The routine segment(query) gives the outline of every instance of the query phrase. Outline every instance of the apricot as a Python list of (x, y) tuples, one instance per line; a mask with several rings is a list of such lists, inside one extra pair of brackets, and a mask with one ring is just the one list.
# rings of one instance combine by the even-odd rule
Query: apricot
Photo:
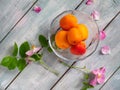
[(63, 16), (60, 21), (60, 24), (61, 28), (65, 29), (63, 30), (68, 30), (73, 27), (77, 25), (78, 21), (76, 17), (75, 16), (71, 14), (66, 14), (68, 15)]
[(63, 30), (60, 30), (56, 33), (55, 38), (55, 42), (57, 47), (61, 49), (66, 49), (70, 47), (70, 45), (67, 40), (67, 31)]
[(82, 41), (76, 45), (74, 45), (70, 48), (70, 52), (75, 55), (81, 55), (85, 54), (86, 50), (86, 46), (85, 42)]
[(67, 39), (68, 41), (71, 45), (75, 45), (81, 41), (82, 41), (82, 34), (81, 30), (80, 30), (77, 28), (72, 28), (68, 31), (67, 35)]
[(74, 27), (78, 29), (81, 31), (82, 39), (82, 40), (86, 40), (88, 37), (88, 29), (86, 25), (84, 24), (79, 24)]

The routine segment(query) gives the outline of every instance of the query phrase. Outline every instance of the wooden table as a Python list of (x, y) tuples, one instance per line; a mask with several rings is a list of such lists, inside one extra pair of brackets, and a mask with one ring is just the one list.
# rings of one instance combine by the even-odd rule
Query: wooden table
[[(54, 17), (58, 15), (60, 13), (66, 10), (78, 10), (83, 11), (89, 14), (95, 9), (96, 10), (100, 12), (100, 19), (97, 23), (99, 27), (100, 30), (104, 29), (107, 35), (108, 36), (104, 39), (106, 40), (101, 41), (95, 53), (91, 56), (83, 61), (81, 61), (74, 63), (70, 63), (68, 64), (81, 67), (86, 66), (91, 70), (104, 66), (106, 67), (106, 79), (104, 84), (96, 86), (95, 88), (90, 90), (120, 90), (120, 36), (120, 0), (95, 0), (94, 4), (88, 6), (85, 4), (86, 0), (0, 0), (0, 60), (5, 56), (10, 54), (10, 47), (12, 47), (15, 41), (19, 45), (26, 40), (31, 42), (31, 44), (35, 44), (35, 45), (39, 46), (38, 38), (39, 34), (43, 34), (43, 35), (47, 36), (47, 32), (50, 28), (50, 24)], [(0, 90), (5, 90), (3, 89), (12, 90), (66, 90), (80, 90), (82, 86), (83, 73), (74, 69), (66, 67), (60, 63), (59, 62), (54, 54), (47, 53), (44, 59), (47, 64), (51, 67), (57, 70), (60, 74), (61, 75), (57, 76), (45, 69), (40, 65), (35, 63), (32, 63), (26, 66), (26, 68), (21, 72), (20, 72), (16, 69), (11, 71), (1, 66), (0, 67)], [(99, 53), (100, 47), (106, 45), (110, 46), (111, 50), (111, 54), (109, 55), (100, 55)], [(41, 7), (42, 9), (40, 13), (36, 13), (32, 10), (35, 5)]]

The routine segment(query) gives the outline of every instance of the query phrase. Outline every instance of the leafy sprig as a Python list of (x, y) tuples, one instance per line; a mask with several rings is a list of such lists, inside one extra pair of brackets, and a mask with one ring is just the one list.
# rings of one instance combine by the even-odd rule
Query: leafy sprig
[[(3, 58), (0, 64), (3, 66), (4, 66), (10, 70), (12, 70), (16, 68), (17, 68), (21, 71), (24, 69), (27, 64), (25, 60), (25, 58), (26, 54), (25, 56), (26, 51), (30, 49), (30, 47), (27, 41), (26, 41), (20, 45), (20, 47), (19, 49), (17, 43), (14, 43), (12, 55), (10, 55), (3, 57)], [(19, 54), (18, 56), (18, 52), (19, 50)]]
[[(31, 51), (29, 43), (26, 41), (24, 42), (19, 46), (21, 47), (18, 47), (17, 43), (14, 43), (12, 54), (13, 55), (9, 55), (4, 57), (3, 58), (0, 64), (5, 67), (9, 69), (10, 70), (14, 70), (12, 69), (18, 68), (18, 70), (22, 71), (26, 66), (28, 64), (32, 61), (33, 62), (37, 62), (38, 60), (43, 67), (56, 75), (59, 75), (59, 73), (55, 70), (51, 68), (42, 60), (43, 54), (41, 53), (39, 53), (39, 51), (32, 53), (34, 54), (30, 56), (26, 54), (27, 51)], [(48, 48), (46, 49), (50, 52), (52, 52), (52, 50), (49, 46), (48, 44), (48, 40), (42, 35), (39, 36), (39, 41), (42, 47), (42, 49), (44, 48)]]

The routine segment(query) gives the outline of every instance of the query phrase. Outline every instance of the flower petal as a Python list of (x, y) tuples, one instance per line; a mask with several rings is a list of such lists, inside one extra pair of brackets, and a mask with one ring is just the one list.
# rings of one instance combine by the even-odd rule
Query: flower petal
[(29, 60), (29, 57), (28, 57), (25, 58), (27, 64), (29, 64), (33, 61)]
[(96, 75), (100, 72), (99, 71), (98, 69), (95, 70), (94, 71), (93, 69), (92, 74)]
[(110, 48), (109, 46), (103, 46), (101, 49), (101, 53), (104, 55), (109, 54), (111, 53)]
[(91, 14), (91, 17), (95, 20), (99, 20), (100, 19), (100, 15), (98, 11), (94, 10)]
[(106, 34), (103, 30), (101, 31), (100, 32), (100, 40), (104, 40), (106, 38)]
[(35, 47), (33, 50), (34, 53), (38, 53), (36, 52), (40, 51), (41, 48), (39, 47)]
[(36, 6), (32, 9), (37, 13), (39, 13), (41, 10), (42, 9), (38, 6)]
[(105, 79), (105, 75), (103, 73), (100, 78), (97, 78), (98, 85), (99, 84), (100, 84), (104, 83)]
[(27, 57), (28, 56), (32, 56), (34, 54), (33, 50), (30, 50), (26, 52)]
[(105, 67), (101, 67), (100, 70), (101, 73), (105, 73), (106, 72), (106, 68)]
[(87, 0), (86, 3), (86, 5), (91, 5), (93, 2), (93, 0)]
[(96, 86), (97, 82), (97, 78), (95, 77), (91, 80), (90, 80), (89, 84), (93, 86)]

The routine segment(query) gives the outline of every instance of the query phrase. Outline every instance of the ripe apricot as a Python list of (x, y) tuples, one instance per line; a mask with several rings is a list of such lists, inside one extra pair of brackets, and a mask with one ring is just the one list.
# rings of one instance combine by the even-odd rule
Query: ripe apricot
[(72, 14), (68, 14), (64, 16), (63, 16), (60, 21), (60, 24), (61, 28), (65, 29), (63, 30), (68, 30), (76, 25), (78, 22), (77, 18), (73, 15)]
[(75, 45), (81, 41), (82, 41), (82, 34), (81, 30), (80, 30), (77, 28), (72, 28), (68, 31), (67, 38), (68, 41), (71, 45)]
[(70, 49), (71, 53), (75, 55), (83, 55), (86, 51), (86, 46), (85, 42), (82, 41), (76, 45), (73, 45)]
[(56, 33), (55, 38), (55, 42), (58, 48), (62, 49), (66, 49), (70, 47), (70, 45), (67, 40), (67, 31), (63, 30), (60, 30)]
[(77, 28), (81, 31), (82, 36), (82, 40), (86, 40), (88, 37), (88, 29), (86, 25), (84, 24), (79, 24), (74, 27)]

